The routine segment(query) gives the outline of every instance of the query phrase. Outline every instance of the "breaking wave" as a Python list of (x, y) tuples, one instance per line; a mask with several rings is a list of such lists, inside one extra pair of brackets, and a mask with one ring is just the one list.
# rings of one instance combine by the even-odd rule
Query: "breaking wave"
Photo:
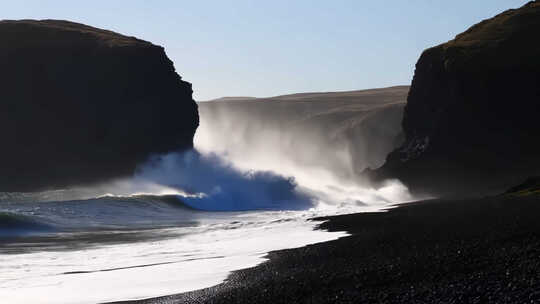
[(53, 227), (44, 223), (40, 222), (39, 219), (17, 214), (5, 212), (0, 212), (0, 237), (5, 237), (26, 235), (34, 233), (52, 231)]

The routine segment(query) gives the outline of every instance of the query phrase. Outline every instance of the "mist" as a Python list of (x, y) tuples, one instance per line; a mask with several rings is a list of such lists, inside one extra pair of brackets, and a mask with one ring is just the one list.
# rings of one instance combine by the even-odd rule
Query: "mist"
[(290, 180), (296, 191), (309, 196), (312, 200), (314, 205), (383, 206), (412, 199), (406, 187), (397, 180), (389, 180), (375, 190), (362, 175), (362, 171), (367, 168), (375, 168), (383, 164), (387, 154), (401, 143), (401, 122), (404, 104), (379, 93), (355, 103), (348, 100), (340, 100), (334, 93), (331, 100), (326, 96), (307, 96), (316, 100), (306, 100), (302, 94), (291, 96), (277, 97), (272, 100), (223, 100), (199, 103), (201, 124), (195, 136), (195, 147), (203, 155), (212, 154), (214, 159), (220, 159), (218, 163), (227, 164), (228, 168), (242, 172), (269, 172)]
[[(384, 89), (340, 93), (300, 94), (264, 99), (221, 100), (199, 103), (200, 125), (196, 133), (192, 150), (154, 156), (139, 167), (133, 177), (77, 189), (76, 196), (94, 197), (98, 195), (126, 196), (133, 195), (177, 195), (184, 204), (196, 209), (210, 211), (280, 210), (306, 210), (312, 208), (351, 208), (351, 212), (359, 208), (380, 209), (393, 204), (413, 200), (406, 187), (397, 180), (388, 180), (374, 188), (361, 173), (367, 168), (376, 168), (384, 163), (386, 156), (401, 143), (401, 123), (407, 87), (395, 87)], [(73, 197), (73, 192), (62, 192), (63, 197)], [(56, 198), (60, 195), (53, 191), (50, 196)]]
[(307, 194), (298, 189), (294, 177), (280, 175), (271, 171), (257, 170), (240, 170), (235, 168), (224, 159), (213, 153), (202, 154), (195, 150), (178, 153), (172, 153), (154, 158), (140, 168), (136, 176), (137, 179), (150, 181), (168, 187), (183, 190), (182, 201), (193, 208), (210, 211), (276, 210), (297, 210), (306, 209), (312, 206), (312, 201)]

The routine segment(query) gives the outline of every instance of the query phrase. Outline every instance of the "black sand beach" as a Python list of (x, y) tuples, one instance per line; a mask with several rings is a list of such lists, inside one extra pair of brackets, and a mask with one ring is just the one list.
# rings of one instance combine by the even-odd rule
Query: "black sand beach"
[(536, 194), (522, 196), (502, 195), (487, 198), (454, 200), (431, 200), (403, 205), (384, 213), (369, 213), (346, 215), (326, 218), (320, 228), (332, 231), (347, 230), (353, 235), (338, 240), (294, 249), (272, 252), (268, 255), (269, 261), (253, 268), (234, 272), (225, 283), (202, 290), (159, 298), (125, 303), (306, 303), (535, 303), (540, 301), (540, 196)]

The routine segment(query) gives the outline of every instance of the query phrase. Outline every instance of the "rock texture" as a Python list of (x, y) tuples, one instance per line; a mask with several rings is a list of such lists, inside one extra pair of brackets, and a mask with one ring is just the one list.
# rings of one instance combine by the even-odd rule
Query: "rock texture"
[(371, 173), (375, 178), (398, 177), (415, 190), (422, 190), (436, 194), (446, 194), (461, 190), (473, 193), (496, 192), (508, 187), (527, 176), (537, 174), (540, 168), (538, 157), (540, 150), (540, 126), (538, 120), (540, 113), (540, 14), (540, 2), (533, 1), (518, 9), (509, 10), (473, 26), (450, 42), (425, 50), (417, 63), (402, 123), (406, 138), (404, 145), (392, 153), (383, 168)]
[(191, 147), (194, 133), (198, 124), (197, 106), (193, 100), (191, 84), (182, 80), (167, 57), (162, 47), (134, 38), (72, 22), (53, 20), (21, 20), (17, 21), (0, 21), (0, 137), (2, 141), (0, 152), (0, 191), (25, 191), (95, 182), (131, 174), (138, 164), (152, 154)]

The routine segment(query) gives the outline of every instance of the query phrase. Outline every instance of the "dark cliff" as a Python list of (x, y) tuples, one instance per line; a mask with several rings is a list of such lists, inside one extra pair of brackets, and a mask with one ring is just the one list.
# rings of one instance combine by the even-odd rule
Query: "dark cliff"
[(540, 113), (540, 32), (540, 2), (534, 1), (518, 9), (509, 10), (473, 26), (450, 42), (425, 50), (416, 65), (415, 73), (408, 98), (402, 125), (406, 136), (405, 144), (388, 156), (386, 165), (371, 174), (377, 179), (392, 177), (397, 177), (417, 191), (425, 191), (435, 194), (445, 194), (463, 191), (477, 194), (498, 191), (532, 174), (537, 174), (540, 168), (540, 125), (538, 120)]
[(198, 124), (197, 104), (193, 101), (191, 84), (182, 80), (167, 57), (162, 47), (134, 38), (72, 22), (52, 20), (22, 20), (18, 21), (0, 21), (0, 137), (2, 141), (0, 152), (0, 191), (26, 191), (96, 182), (132, 174), (137, 165), (151, 154), (192, 147), (193, 136)]

